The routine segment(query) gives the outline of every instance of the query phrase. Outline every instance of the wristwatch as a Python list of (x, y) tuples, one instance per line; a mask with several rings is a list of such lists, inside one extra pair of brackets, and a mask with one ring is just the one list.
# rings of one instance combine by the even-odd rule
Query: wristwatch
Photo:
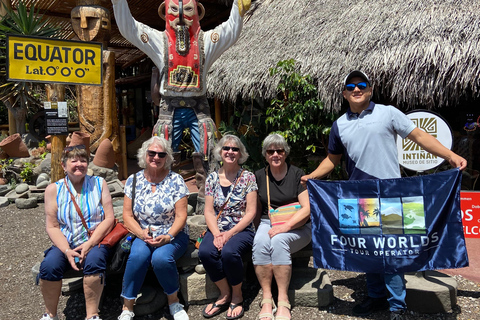
[(170, 233), (166, 234), (170, 237), (170, 242), (171, 242), (176, 238), (171, 234)]

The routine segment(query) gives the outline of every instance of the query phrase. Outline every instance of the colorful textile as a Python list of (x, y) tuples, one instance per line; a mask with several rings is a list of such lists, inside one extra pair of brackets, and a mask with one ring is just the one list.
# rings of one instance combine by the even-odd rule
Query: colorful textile
[[(72, 248), (76, 247), (88, 240), (88, 234), (74, 205), (69, 192), (65, 185), (65, 180), (62, 179), (56, 182), (57, 192), (57, 217), (61, 231), (64, 235)], [(104, 179), (100, 177), (86, 175), (82, 187), (82, 192), (78, 194), (67, 176), (66, 180), (73, 195), (81, 210), (89, 230), (94, 230), (104, 219), (104, 211), (101, 203), (102, 195), (102, 187)]]
[(279, 207), (276, 209), (270, 208), (270, 218), (272, 226), (284, 224), (286, 222), (300, 209), (301, 209), (301, 205), (297, 202), (293, 203)]
[[(160, 183), (156, 184), (155, 192), (152, 192), (152, 184), (144, 177), (144, 169), (135, 174), (137, 178), (136, 185), (136, 189), (134, 209), (134, 215), (140, 226), (144, 229), (150, 226), (155, 227), (155, 232), (157, 236), (167, 234), (174, 222), (175, 218), (175, 205), (177, 201), (189, 195), (188, 188), (180, 175), (171, 171), (167, 175)], [(124, 192), (127, 197), (132, 198), (132, 190), (133, 174), (126, 181)], [(188, 235), (188, 226), (186, 225), (183, 230)]]
[(468, 267), (468, 260), (462, 226), (460, 203), (461, 172), (457, 169), (430, 175), (406, 178), (375, 180), (345, 181), (331, 181), (309, 180), (307, 185), (310, 197), (312, 222), (314, 262), (317, 268), (322, 268), (360, 272), (383, 273), (394, 273), (453, 268)]
[[(221, 231), (226, 231), (230, 229), (234, 226), (241, 220), (245, 213), (246, 207), (246, 197), (248, 193), (258, 190), (254, 174), (245, 170), (240, 177), (241, 168), (237, 174), (237, 179), (240, 179), (233, 190), (234, 183), (230, 187), (231, 194), (230, 199), (222, 212), (221, 217), (217, 220), (218, 226)], [(212, 172), (208, 177), (205, 184), (205, 196), (212, 196), (214, 199), (214, 205), (215, 213), (217, 216), (221, 208), (228, 198), (223, 194), (219, 179), (218, 172)], [(247, 229), (254, 231), (253, 224), (250, 224)]]

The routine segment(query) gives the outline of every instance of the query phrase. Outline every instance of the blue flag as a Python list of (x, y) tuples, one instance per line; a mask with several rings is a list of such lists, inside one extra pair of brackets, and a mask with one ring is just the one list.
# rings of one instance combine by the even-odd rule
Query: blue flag
[(393, 273), (467, 267), (468, 261), (462, 225), (460, 205), (461, 172), (458, 168), (430, 175), (395, 179), (340, 181), (309, 180), (307, 184), (310, 198), (312, 226), (312, 242), (315, 267), (339, 270), (375, 273)]

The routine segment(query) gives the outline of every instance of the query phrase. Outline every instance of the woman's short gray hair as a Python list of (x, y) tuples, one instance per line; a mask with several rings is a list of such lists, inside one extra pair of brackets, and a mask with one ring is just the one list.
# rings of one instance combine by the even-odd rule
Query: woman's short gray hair
[(222, 154), (222, 148), (226, 143), (231, 142), (236, 145), (239, 149), (240, 154), (240, 158), (238, 162), (240, 164), (242, 164), (246, 162), (249, 156), (249, 155), (245, 147), (241, 141), (237, 136), (228, 134), (224, 135), (221, 139), (216, 145), (213, 151), (215, 159), (220, 162), (221, 160), (222, 162), (221, 152)]
[(275, 133), (274, 134), (270, 134), (263, 140), (262, 147), (262, 154), (265, 158), (266, 156), (266, 152), (271, 146), (280, 147), (285, 150), (286, 155), (287, 157), (290, 151), (290, 148), (283, 136), (279, 134)]
[(157, 136), (153, 136), (144, 142), (140, 148), (137, 153), (138, 165), (141, 168), (146, 168), (146, 163), (147, 151), (149, 147), (153, 145), (157, 145), (162, 147), (163, 151), (167, 153), (166, 160), (163, 168), (169, 170), (173, 161), (173, 152), (169, 142), (163, 138)]

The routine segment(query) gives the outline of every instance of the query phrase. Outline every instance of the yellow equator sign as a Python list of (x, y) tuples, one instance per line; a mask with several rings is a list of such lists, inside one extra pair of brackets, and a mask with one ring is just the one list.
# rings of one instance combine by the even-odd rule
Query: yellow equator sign
[(60, 40), (47, 38), (7, 35), (7, 76), (9, 81), (25, 81), (51, 83), (60, 83), (86, 85), (96, 85), (101, 86), (103, 77), (102, 58), (102, 43), (65, 40)]

